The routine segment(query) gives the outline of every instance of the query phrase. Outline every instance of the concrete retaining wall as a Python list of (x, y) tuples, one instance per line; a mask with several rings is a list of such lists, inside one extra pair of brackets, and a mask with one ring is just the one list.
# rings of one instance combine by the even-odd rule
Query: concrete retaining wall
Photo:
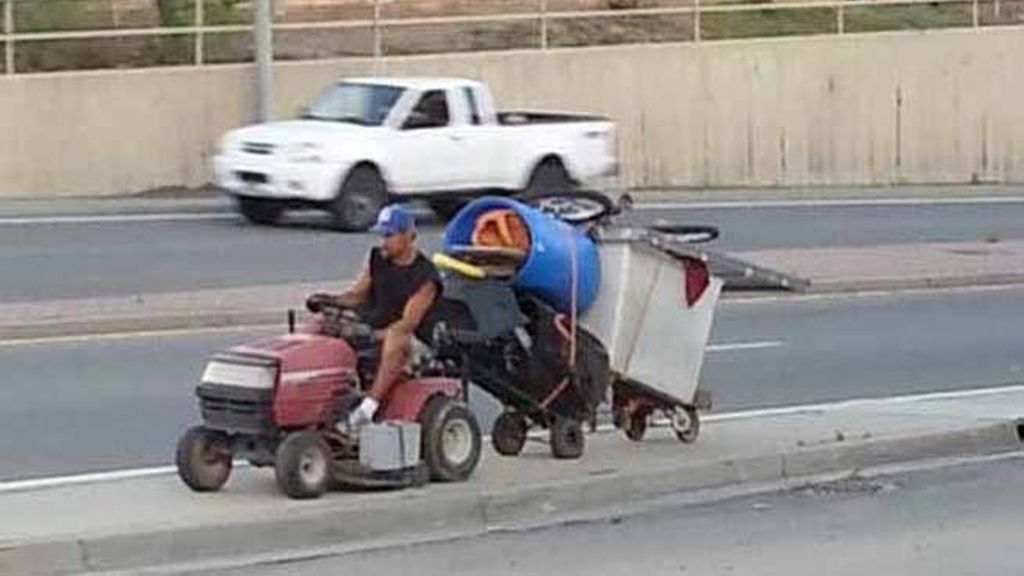
[[(364, 73), (469, 75), (489, 82), (503, 107), (559, 108), (606, 113), (619, 121), (625, 183), (632, 186), (801, 186), (1024, 181), (1024, 39), (1024, 27), (796, 38), (503, 53), (443, 55), (399, 58), (279, 64), (276, 70), (276, 112), (287, 117), (334, 76)], [(126, 194), (166, 186), (199, 186), (208, 180), (207, 159), (220, 132), (248, 121), (253, 107), (251, 66), (216, 67), (33, 75), (0, 78), (0, 197)]]

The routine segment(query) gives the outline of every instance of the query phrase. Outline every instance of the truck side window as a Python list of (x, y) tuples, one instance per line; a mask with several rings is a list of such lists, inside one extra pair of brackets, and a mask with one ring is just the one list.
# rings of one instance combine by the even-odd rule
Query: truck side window
[(463, 88), (463, 89), (468, 105), (470, 116), (470, 123), (473, 125), (481, 125), (481, 119), (477, 102), (474, 94), (472, 88), (468, 87)]
[(449, 123), (449, 110), (445, 91), (431, 91), (424, 94), (413, 110), (406, 122), (404, 128), (408, 129), (446, 127)]

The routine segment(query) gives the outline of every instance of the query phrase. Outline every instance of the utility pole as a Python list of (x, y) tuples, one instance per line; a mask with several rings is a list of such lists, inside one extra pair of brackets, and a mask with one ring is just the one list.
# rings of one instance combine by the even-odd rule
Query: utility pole
[(254, 21), (254, 34), (256, 49), (255, 57), (256, 61), (256, 92), (257, 96), (256, 109), (257, 122), (266, 122), (270, 120), (272, 104), (273, 63), (272, 12), (271, 0), (255, 0)]

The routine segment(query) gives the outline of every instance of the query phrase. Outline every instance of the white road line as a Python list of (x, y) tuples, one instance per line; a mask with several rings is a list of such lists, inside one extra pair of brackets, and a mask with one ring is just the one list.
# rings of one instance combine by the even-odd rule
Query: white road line
[(818, 301), (903, 297), (912, 297), (1014, 291), (1024, 290), (1024, 284), (994, 284), (989, 285), (919, 288), (888, 290), (868, 290), (845, 292), (821, 293), (788, 293), (777, 295), (761, 295), (746, 297), (742, 296), (731, 298), (724, 298), (719, 301), (720, 306), (746, 305), (784, 303), (793, 303), (797, 304)]
[(722, 421), (786, 415), (869, 406), (950, 400), (980, 397), (999, 394), (1024, 392), (1024, 384), (1015, 384), (997, 387), (969, 389), (874, 398), (862, 398), (826, 403), (787, 406), (774, 408), (750, 410), (719, 414), (714, 414), (703, 417), (704, 421)]
[(704, 202), (637, 202), (632, 209), (643, 211), (689, 209), (771, 208), (830, 207), (904, 206), (927, 205), (977, 205), (1024, 204), (1024, 197), (997, 197), (957, 198), (873, 198), (805, 200), (722, 201)]
[[(706, 422), (722, 422), (734, 420), (787, 415), (830, 410), (836, 410), (859, 406), (896, 404), (942, 400), (951, 400), (1000, 394), (1024, 392), (1024, 383), (991, 388), (971, 389), (877, 398), (865, 398), (825, 403), (789, 406), (775, 408), (740, 411), (720, 414), (710, 414), (701, 418)], [(0, 494), (55, 488), (94, 483), (110, 482), (175, 474), (177, 469), (173, 466), (158, 466), (154, 467), (116, 470), (104, 472), (0, 482)], [(234, 467), (249, 467), (248, 461), (234, 461)], [(599, 426), (600, 431), (610, 431), (614, 428), (610, 423)]]
[(176, 473), (176, 466), (161, 466), (157, 467), (117, 470), (108, 472), (92, 473), (4, 482), (0, 483), (0, 494), (5, 493), (63, 487), (84, 484), (99, 483), (166, 475)]
[(738, 351), (766, 349), (781, 347), (786, 344), (782, 341), (761, 341), (757, 342), (745, 342), (721, 344), (709, 344), (706, 348), (706, 352), (717, 352)]
[(238, 216), (232, 213), (149, 213), (147, 214), (121, 214), (74, 216), (9, 217), (0, 218), (0, 226), (56, 225), (69, 224), (138, 223), (173, 221), (201, 221), (224, 220), (237, 220)]
[(225, 334), (244, 332), (262, 332), (277, 328), (284, 332), (287, 328), (280, 324), (249, 325), (176, 329), (124, 332), (89, 334), (32, 338), (14, 338), (0, 341), (0, 348), (6, 348), (22, 346), (32, 346), (83, 343), (137, 339), (167, 337), (194, 336)]

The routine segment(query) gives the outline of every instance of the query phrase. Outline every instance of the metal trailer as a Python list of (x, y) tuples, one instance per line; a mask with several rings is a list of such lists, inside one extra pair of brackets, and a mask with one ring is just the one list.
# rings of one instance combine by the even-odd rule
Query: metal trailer
[[(570, 327), (578, 325), (573, 344), (581, 334), (589, 351), (598, 351), (604, 365), (610, 376), (604, 385), (593, 385), (601, 370), (591, 370), (583, 378), (589, 385), (573, 390), (606, 390), (614, 422), (632, 440), (641, 441), (654, 414), (666, 415), (680, 441), (694, 443), (700, 432), (700, 411), (711, 410), (711, 393), (698, 385), (715, 309), (724, 284), (740, 288), (804, 290), (807, 281), (704, 248), (702, 244), (719, 236), (716, 227), (677, 225), (632, 226), (615, 221), (631, 204), (621, 198), (618, 205), (600, 192), (576, 190), (534, 196), (530, 202), (546, 213), (584, 230), (595, 242), (600, 263), (600, 282), (594, 302), (577, 317), (568, 318)], [(538, 411), (536, 398), (529, 398), (516, 385), (503, 385), (508, 378), (495, 378), (492, 390), (511, 410), (499, 418), (491, 437), (516, 440), (498, 452), (511, 455), (521, 450), (527, 427), (522, 413), (534, 412), (540, 425), (551, 424), (543, 416), (551, 399), (559, 397), (565, 386), (546, 389)], [(583, 415), (592, 413), (590, 403), (567, 419), (576, 425)], [(569, 382), (574, 381), (580, 366), (570, 360)]]
[(678, 438), (687, 443), (697, 440), (700, 424), (698, 411), (711, 408), (711, 394), (699, 387), (699, 379), (716, 305), (723, 286), (723, 280), (711, 274), (704, 254), (668, 229), (606, 227), (596, 231), (602, 268), (602, 281), (596, 302), (580, 319), (581, 325), (604, 343), (608, 351), (612, 373), (611, 404), (616, 427), (624, 430), (630, 440), (642, 440), (651, 416), (659, 412), (667, 416)]

